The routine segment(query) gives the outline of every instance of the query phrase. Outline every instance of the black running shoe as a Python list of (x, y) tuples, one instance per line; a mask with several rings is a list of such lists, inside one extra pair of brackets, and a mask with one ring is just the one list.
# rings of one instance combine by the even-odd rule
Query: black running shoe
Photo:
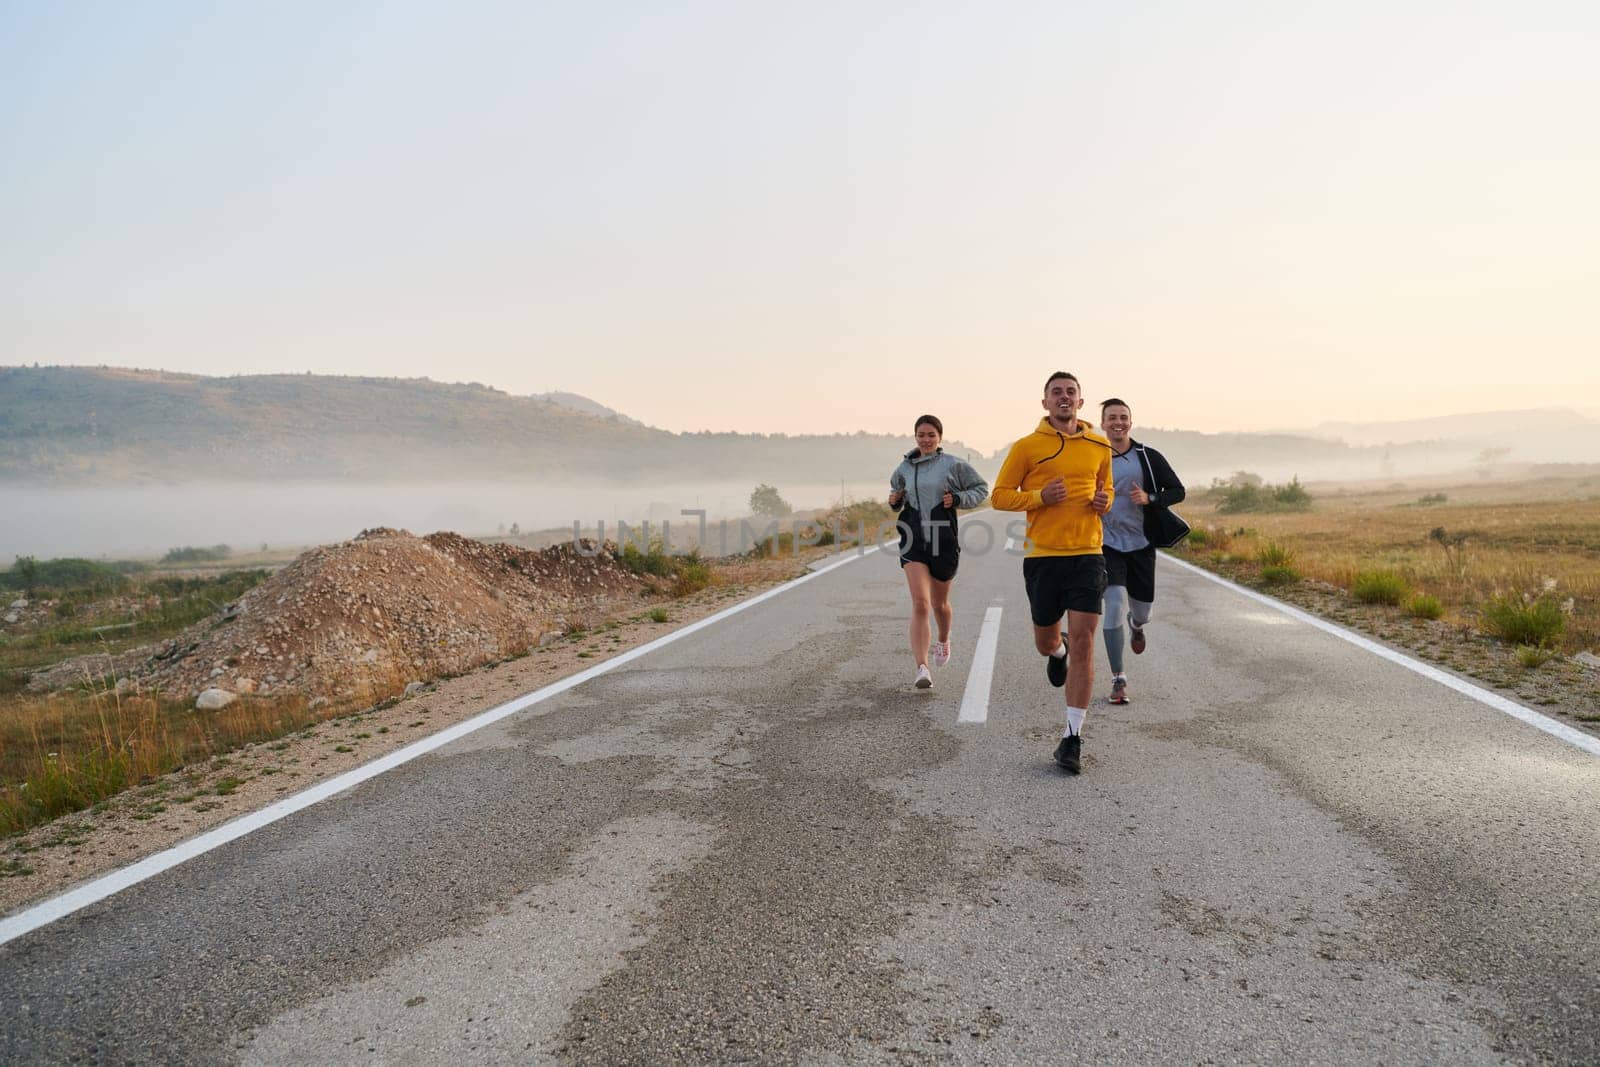
[(1047, 676), (1050, 684), (1054, 687), (1063, 687), (1067, 677), (1067, 669), (1068, 665), (1066, 656), (1057, 657), (1053, 656), (1046, 656)]
[(1066, 773), (1075, 775), (1080, 773), (1081, 736), (1076, 734), (1062, 738), (1054, 753), (1054, 760)]
[(1142, 654), (1146, 648), (1146, 636), (1142, 627), (1132, 627), (1130, 623), (1130, 646), (1134, 654)]

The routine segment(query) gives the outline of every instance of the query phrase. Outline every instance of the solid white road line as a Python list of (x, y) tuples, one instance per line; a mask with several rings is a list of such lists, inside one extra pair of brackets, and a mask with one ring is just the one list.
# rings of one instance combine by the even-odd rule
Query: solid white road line
[(852, 553), (837, 561), (559, 681), (522, 696), (390, 754), (156, 854), (0, 920), (0, 946), (176, 866), (339, 793), (619, 667), (878, 550), (879, 546)]
[(1234, 583), (1194, 564), (1164, 552), (1162, 556), (1175, 564), (1304, 623), (1315, 627), (1482, 703), (1595, 756), (1600, 756), (1600, 739), (1560, 722), (1520, 704), (1302, 610)]
[(987, 719), (992, 681), (995, 665), (1002, 609), (998, 604), (987, 608), (975, 648), (973, 662), (958, 714), (958, 723), (984, 723)]

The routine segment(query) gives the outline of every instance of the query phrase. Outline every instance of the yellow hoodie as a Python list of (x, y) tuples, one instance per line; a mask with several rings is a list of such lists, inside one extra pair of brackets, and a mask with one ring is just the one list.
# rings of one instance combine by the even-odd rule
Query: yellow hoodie
[[(1076, 433), (1068, 436), (1051, 425), (1049, 418), (1042, 418), (1036, 430), (1012, 446), (992, 486), (991, 503), (998, 510), (1027, 512), (1027, 556), (1069, 556), (1101, 553), (1102, 539), (1100, 513), (1094, 510), (1091, 502), (1098, 486), (1113, 494), (1112, 451), (1109, 441), (1093, 429), (1092, 424), (1079, 418)], [(1063, 502), (1047, 506), (1042, 499), (1042, 487), (1059, 477), (1063, 479), (1068, 493)]]

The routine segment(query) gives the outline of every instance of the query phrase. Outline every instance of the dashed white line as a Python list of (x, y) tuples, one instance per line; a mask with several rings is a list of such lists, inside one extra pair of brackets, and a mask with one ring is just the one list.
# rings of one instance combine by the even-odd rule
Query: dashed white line
[(1314, 615), (1239, 585), (1168, 553), (1163, 556), (1173, 563), (1299, 621), (1315, 627), (1514, 718), (1595, 756), (1600, 756), (1600, 739), (1571, 727), (1515, 702)]
[(995, 665), (1002, 610), (1000, 605), (992, 605), (986, 611), (974, 652), (973, 662), (958, 714), (958, 723), (983, 723), (987, 719), (992, 681)]

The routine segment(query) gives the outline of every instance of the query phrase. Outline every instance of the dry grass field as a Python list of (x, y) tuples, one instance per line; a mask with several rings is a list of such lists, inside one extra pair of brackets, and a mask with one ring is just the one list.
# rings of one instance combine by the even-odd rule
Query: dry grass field
[(1572, 658), (1581, 653), (1600, 653), (1600, 469), (1585, 467), (1568, 476), (1432, 485), (1312, 485), (1309, 511), (1227, 513), (1221, 493), (1195, 490), (1179, 510), (1197, 530), (1181, 552), (1195, 562), (1371, 633), (1535, 703), (1560, 706), (1562, 713), (1584, 724), (1600, 721), (1600, 674)]

